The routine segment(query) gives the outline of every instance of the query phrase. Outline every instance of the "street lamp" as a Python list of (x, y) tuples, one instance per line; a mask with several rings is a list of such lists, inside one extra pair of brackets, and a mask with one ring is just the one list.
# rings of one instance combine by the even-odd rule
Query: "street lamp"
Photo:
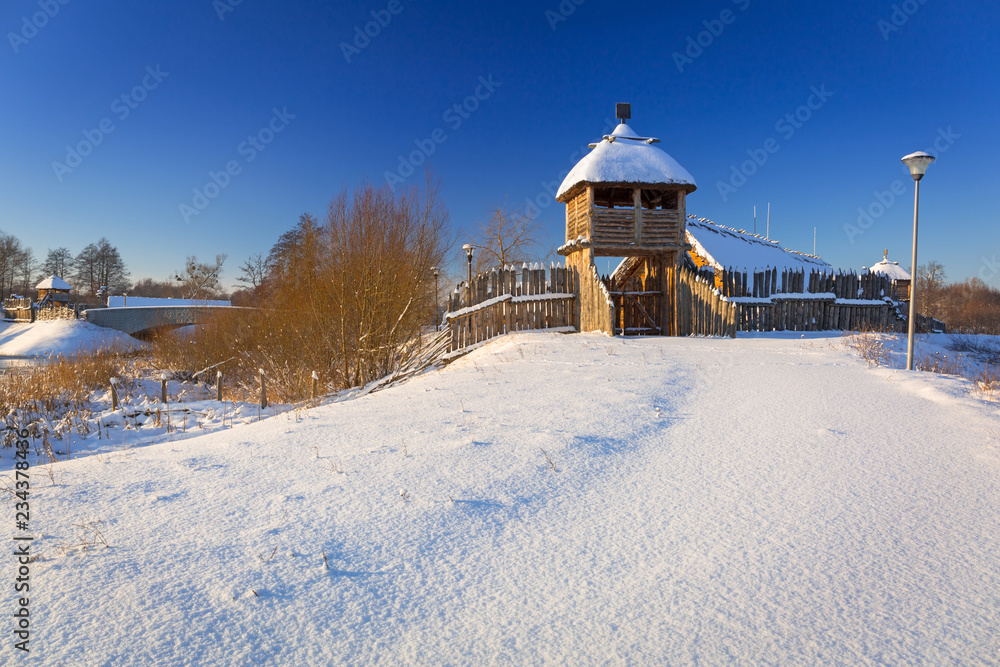
[(929, 164), (936, 158), (927, 153), (919, 151), (902, 158), (902, 162), (907, 165), (915, 182), (915, 189), (912, 256), (911, 265), (911, 285), (908, 324), (907, 356), (906, 369), (913, 370), (913, 358), (916, 310), (917, 274), (917, 248), (919, 204), (920, 182), (924, 175)]
[(474, 251), (474, 246), (468, 243), (463, 245), (462, 249), (467, 253), (468, 266), (467, 299), (467, 306), (472, 306), (472, 262)]
[(440, 319), (438, 310), (439, 308), (438, 282), (440, 271), (438, 267), (434, 266), (430, 268), (435, 280), (435, 290), (434, 313), (436, 331), (440, 331)]

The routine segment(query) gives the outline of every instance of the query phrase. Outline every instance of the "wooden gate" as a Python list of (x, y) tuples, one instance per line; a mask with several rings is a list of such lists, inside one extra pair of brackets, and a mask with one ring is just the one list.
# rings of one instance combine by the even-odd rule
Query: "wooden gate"
[(663, 277), (660, 273), (664, 264), (645, 261), (641, 258), (633, 258), (637, 261), (630, 262), (625, 271), (615, 277), (606, 279), (605, 283), (614, 305), (614, 315), (613, 322), (615, 335), (670, 335), (669, 331), (663, 331), (662, 323), (671, 321), (669, 317), (664, 317), (663, 309), (668, 307), (663, 292)]

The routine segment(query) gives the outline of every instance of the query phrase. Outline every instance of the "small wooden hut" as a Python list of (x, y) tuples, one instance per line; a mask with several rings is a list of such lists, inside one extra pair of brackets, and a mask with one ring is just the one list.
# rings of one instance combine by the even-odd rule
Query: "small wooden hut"
[(567, 266), (575, 270), (583, 282), (597, 276), (594, 257), (624, 257), (629, 267), (609, 289), (607, 294), (596, 288), (580, 289), (580, 326), (583, 331), (605, 328), (598, 320), (606, 309), (598, 300), (609, 297), (637, 302), (633, 311), (643, 314), (641, 326), (619, 327), (631, 333), (677, 335), (676, 293), (677, 287), (676, 268), (685, 249), (686, 196), (697, 188), (694, 178), (673, 158), (655, 145), (660, 139), (638, 135), (627, 123), (631, 116), (630, 104), (618, 104), (616, 111), (620, 123), (611, 134), (591, 145), (592, 151), (577, 163), (561, 184), (555, 199), (566, 204), (566, 243), (557, 251), (566, 257)]
[(883, 260), (874, 265), (868, 269), (868, 272), (885, 275), (896, 281), (897, 289), (897, 298), (901, 301), (909, 301), (910, 297), (912, 275), (907, 271), (899, 266), (898, 262), (888, 260), (888, 250), (885, 248)]
[(41, 305), (56, 304), (68, 304), (70, 301), (70, 292), (73, 288), (61, 278), (53, 274), (36, 285), (38, 292), (38, 302)]

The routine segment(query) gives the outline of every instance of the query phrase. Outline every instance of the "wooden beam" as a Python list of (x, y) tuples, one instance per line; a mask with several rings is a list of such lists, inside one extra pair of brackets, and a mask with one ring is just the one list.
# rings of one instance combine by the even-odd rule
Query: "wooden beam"
[(634, 217), (634, 242), (637, 246), (641, 244), (642, 216), (641, 190), (640, 188), (633, 188), (633, 195)]

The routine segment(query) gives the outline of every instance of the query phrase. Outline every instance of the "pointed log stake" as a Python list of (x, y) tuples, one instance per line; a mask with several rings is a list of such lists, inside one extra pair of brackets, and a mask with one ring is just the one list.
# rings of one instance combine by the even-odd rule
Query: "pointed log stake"
[(221, 371), (217, 371), (217, 385), (216, 389), (217, 401), (222, 402), (223, 400), (222, 375)]
[(264, 370), (259, 368), (260, 386), (260, 405), (261, 409), (265, 409), (268, 405), (267, 400), (265, 380)]

